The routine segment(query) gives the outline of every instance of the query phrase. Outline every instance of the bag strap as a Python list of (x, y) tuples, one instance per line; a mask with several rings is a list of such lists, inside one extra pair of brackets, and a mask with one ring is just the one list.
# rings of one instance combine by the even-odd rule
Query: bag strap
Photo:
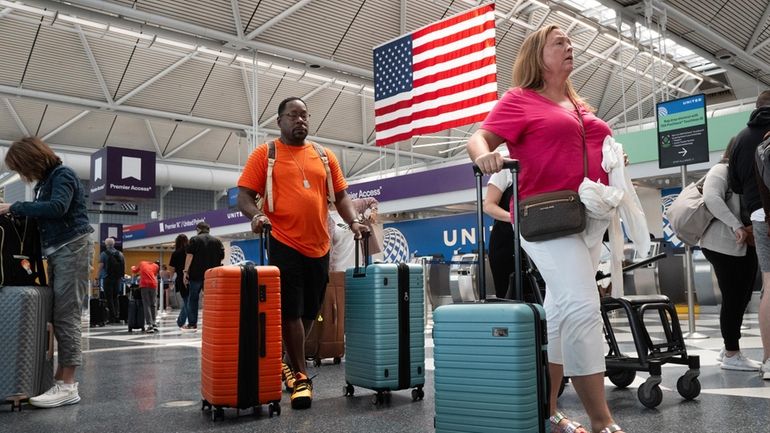
[[(268, 158), (265, 194), (269, 211), (274, 212), (273, 187), (272, 176), (276, 158), (277, 139), (272, 141), (268, 142)], [(327, 192), (327, 199), (329, 203), (334, 203), (335, 201), (334, 187), (328, 157), (324, 148), (320, 145), (312, 141), (311, 143), (321, 159), (325, 169), (326, 174)]]
[(585, 133), (585, 129), (583, 119), (579, 106), (573, 101), (573, 103), (575, 106), (579, 121), (581, 130), (583, 150), (583, 158), (584, 178), (588, 178), (588, 168), (587, 153), (587, 149)]

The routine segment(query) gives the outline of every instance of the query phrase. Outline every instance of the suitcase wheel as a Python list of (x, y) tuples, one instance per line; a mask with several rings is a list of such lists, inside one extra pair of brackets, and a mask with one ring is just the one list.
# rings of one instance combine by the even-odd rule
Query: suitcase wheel
[(348, 384), (344, 386), (343, 387), (343, 395), (346, 396), (353, 396), (355, 391), (354, 385)]
[(217, 406), (216, 408), (215, 406), (211, 412), (211, 417), (212, 421), (216, 421), (219, 419), (224, 420), (224, 409), (221, 407)]
[(203, 411), (206, 410), (211, 410), (212, 406), (207, 400), (203, 399), (202, 400), (201, 410)]
[(341, 358), (339, 357), (334, 357), (333, 360), (333, 364), (336, 365), (340, 364), (341, 362)]
[(316, 367), (320, 367), (321, 365), (321, 359), (317, 357), (313, 359), (313, 366)]
[(378, 406), (384, 404), (390, 404), (391, 400), (391, 393), (388, 391), (377, 391), (376, 395), (373, 395), (371, 400), (373, 405)]
[(424, 392), (421, 388), (417, 388), (412, 390), (411, 394), (413, 402), (414, 401), (423, 400), (424, 396)]
[(280, 402), (273, 402), (268, 405), (268, 416), (271, 417), (275, 414), (275, 415), (280, 416), (281, 412)]

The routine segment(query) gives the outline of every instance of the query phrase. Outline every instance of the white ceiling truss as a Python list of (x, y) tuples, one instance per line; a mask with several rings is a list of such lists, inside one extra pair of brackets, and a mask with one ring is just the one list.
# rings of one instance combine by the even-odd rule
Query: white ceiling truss
[[(0, 0), (0, 59), (0, 143), (25, 134), (37, 134), (60, 147), (95, 149), (110, 145), (155, 151), (160, 159), (240, 168), (254, 144), (277, 137), (276, 112), (278, 102), (289, 95), (305, 98), (312, 113), (310, 138), (334, 149), (347, 175), (353, 178), (411, 169), (465, 158), (464, 141), (479, 125), (456, 128), (383, 148), (374, 147), (372, 48), (400, 35), (482, 3), (476, 0), (121, 0), (17, 1)], [(502, 0), (496, 1), (498, 93), (510, 86), (512, 64), (527, 33), (552, 22), (566, 30), (573, 41), (576, 59), (572, 80), (579, 93), (597, 108), (597, 114), (617, 128), (650, 117), (656, 102), (703, 91), (713, 103), (745, 98), (770, 84), (770, 0), (551, 0)]]

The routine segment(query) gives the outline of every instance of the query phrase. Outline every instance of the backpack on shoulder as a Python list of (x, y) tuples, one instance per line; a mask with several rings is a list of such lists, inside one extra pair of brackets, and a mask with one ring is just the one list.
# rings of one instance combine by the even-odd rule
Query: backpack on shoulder
[[(267, 208), (270, 212), (274, 212), (274, 204), (272, 186), (272, 176), (276, 158), (277, 145), (276, 140), (267, 143), (268, 147), (267, 176), (265, 190), (265, 201), (268, 207)], [(333, 183), (329, 163), (328, 157), (324, 148), (320, 145), (312, 141), (311, 143), (321, 159), (325, 168), (327, 188), (327, 199), (329, 203), (334, 203), (335, 199)]]
[(770, 189), (770, 138), (769, 138), (762, 141), (757, 148), (755, 155), (755, 159), (757, 171), (765, 185)]
[(106, 256), (107, 256), (106, 267), (107, 277), (113, 279), (118, 278), (122, 278), (125, 274), (125, 263), (123, 258), (118, 250), (111, 252), (109, 250), (105, 250)]

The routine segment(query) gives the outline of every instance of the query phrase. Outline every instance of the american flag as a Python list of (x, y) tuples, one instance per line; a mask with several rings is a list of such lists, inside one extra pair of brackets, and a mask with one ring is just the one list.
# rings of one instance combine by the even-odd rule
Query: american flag
[(373, 51), (375, 95), (375, 117), (376, 145), (383, 146), (408, 139), (415, 135), (435, 132), (476, 122), (483, 121), (497, 100), (494, 4), (488, 4), (456, 15), (432, 24), (377, 47)]

